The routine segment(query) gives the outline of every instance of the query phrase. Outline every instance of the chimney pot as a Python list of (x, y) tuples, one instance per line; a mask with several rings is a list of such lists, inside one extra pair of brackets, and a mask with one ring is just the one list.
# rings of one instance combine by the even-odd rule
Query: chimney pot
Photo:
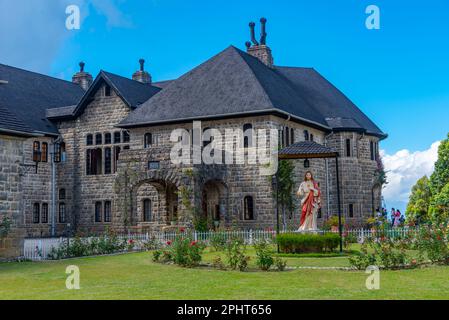
[(144, 66), (145, 60), (141, 58), (140, 60), (139, 58), (140, 70), (140, 71), (144, 71)]

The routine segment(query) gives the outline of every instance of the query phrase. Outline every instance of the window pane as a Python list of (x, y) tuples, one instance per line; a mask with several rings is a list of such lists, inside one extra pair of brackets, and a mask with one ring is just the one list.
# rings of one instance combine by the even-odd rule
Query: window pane
[(40, 219), (40, 207), (39, 203), (35, 203), (33, 206), (33, 223), (39, 223)]
[(145, 222), (147, 222), (151, 221), (151, 200), (147, 199), (145, 199), (143, 203), (143, 217)]
[(92, 134), (88, 134), (86, 137), (86, 145), (92, 145), (93, 143), (93, 136)]
[(152, 134), (150, 133), (146, 133), (144, 136), (144, 148), (147, 148), (151, 146), (152, 142)]
[(130, 141), (130, 137), (129, 132), (125, 131), (123, 133), (123, 142), (126, 143)]
[(102, 135), (103, 134), (100, 133), (96, 134), (95, 141), (96, 145), (101, 145), (102, 143)]
[(60, 203), (59, 206), (59, 223), (64, 223), (66, 222), (65, 213), (65, 203)]
[(249, 196), (246, 196), (244, 199), (244, 219), (247, 220), (253, 220), (254, 218), (254, 206), (253, 197)]
[(40, 146), (40, 142), (36, 141), (33, 144), (33, 161), (36, 162), (40, 161), (41, 159), (41, 153)]
[(105, 168), (104, 173), (107, 174), (111, 174), (112, 156), (111, 148), (105, 148)]
[(41, 161), (44, 162), (48, 162), (48, 144), (45, 142), (42, 143), (41, 157)]
[(117, 164), (119, 157), (119, 156), (121, 149), (120, 147), (114, 147), (114, 165), (113, 170), (114, 168), (114, 174), (117, 170)]
[(100, 202), (96, 202), (95, 205), (95, 222), (101, 222), (102, 212), (102, 203)]
[(121, 133), (119, 132), (114, 132), (114, 143), (121, 143)]
[(347, 157), (351, 157), (351, 141), (350, 139), (346, 139), (346, 155)]
[(43, 203), (42, 206), (42, 223), (48, 223), (48, 205), (47, 203)]
[(61, 188), (59, 191), (59, 200), (65, 200), (66, 196), (66, 192), (65, 189)]
[(111, 141), (112, 136), (111, 138), (111, 133), (105, 133), (105, 144), (111, 144), (112, 139)]
[(111, 222), (111, 202), (109, 201), (105, 201), (104, 204), (104, 222)]

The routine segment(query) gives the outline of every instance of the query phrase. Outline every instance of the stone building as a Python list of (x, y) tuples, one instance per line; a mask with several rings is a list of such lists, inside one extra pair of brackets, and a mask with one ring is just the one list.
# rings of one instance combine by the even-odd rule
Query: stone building
[[(369, 118), (342, 93), (312, 68), (282, 67), (275, 64), (271, 49), (266, 44), (265, 20), (261, 19), (262, 28), (260, 42), (255, 39), (254, 24), (250, 24), (251, 42), (246, 43), (246, 53), (232, 45), (177, 79), (153, 83), (151, 76), (144, 68), (144, 60), (130, 79), (103, 71), (94, 79), (80, 63), (80, 71), (68, 82), (0, 64), (0, 218), (7, 216), (12, 222), (11, 231), (1, 241), (0, 256), (18, 255), (23, 237), (50, 236), (78, 233), (99, 233), (109, 229), (140, 232), (201, 223), (214, 227), (266, 228), (275, 226), (275, 203), (270, 177), (259, 173), (266, 169), (266, 164), (251, 161), (262, 138), (258, 133), (268, 130), (276, 130), (280, 146), (286, 146), (303, 140), (330, 147), (339, 153), (343, 214), (349, 223), (362, 224), (381, 204), (381, 187), (378, 176), (379, 154), (379, 141), (387, 137)], [(335, 160), (310, 159), (308, 169), (303, 162), (295, 162), (293, 174), (297, 189), (306, 170), (311, 170), (322, 187), (322, 208), (319, 219), (321, 223), (337, 213)], [(231, 154), (234, 162), (209, 164), (193, 161), (192, 155), (199, 150), (214, 156)], [(174, 146), (184, 146), (188, 153), (179, 154), (184, 163), (173, 162)], [(285, 219), (298, 223), (298, 203), (295, 209)], [(219, 134), (232, 129), (237, 135), (222, 140)], [(173, 137), (182, 128), (182, 138)], [(236, 161), (242, 151), (243, 162)]]

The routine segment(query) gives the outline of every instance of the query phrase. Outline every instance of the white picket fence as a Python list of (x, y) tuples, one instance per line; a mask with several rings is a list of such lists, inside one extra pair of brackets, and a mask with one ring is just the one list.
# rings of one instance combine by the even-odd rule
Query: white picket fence
[[(210, 244), (211, 239), (218, 236), (225, 240), (239, 238), (243, 240), (246, 244), (251, 245), (256, 241), (263, 240), (273, 241), (276, 236), (276, 232), (272, 230), (247, 230), (243, 231), (231, 231), (209, 232), (196, 232), (190, 233), (193, 240)], [(25, 239), (24, 243), (23, 258), (34, 261), (46, 260), (53, 247), (56, 249), (62, 245), (67, 243), (67, 238), (41, 238)], [(157, 246), (164, 246), (170, 241), (174, 241), (179, 234), (175, 232), (151, 232), (153, 233), (135, 234), (131, 233), (118, 235), (119, 239), (126, 241), (132, 240), (135, 244), (134, 250), (142, 250), (145, 243), (151, 242)], [(353, 229), (349, 230), (344, 230), (345, 234), (353, 234), (359, 242), (363, 242), (367, 238), (378, 236), (379, 232), (367, 229)], [(391, 237), (402, 237), (412, 232), (416, 232), (417, 229), (401, 228), (384, 231), (384, 235)], [(315, 232), (321, 234), (328, 233), (331, 231), (325, 231), (319, 230)]]

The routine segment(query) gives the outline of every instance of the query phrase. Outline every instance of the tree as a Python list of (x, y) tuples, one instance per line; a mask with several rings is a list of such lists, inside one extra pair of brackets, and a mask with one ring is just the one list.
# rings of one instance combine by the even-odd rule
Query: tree
[(288, 209), (291, 218), (294, 208), (294, 201), (293, 192), (294, 182), (293, 178), (294, 172), (294, 166), (292, 161), (284, 160), (279, 161), (278, 176), (278, 201), (281, 206), (283, 220), (284, 230), (287, 226), (287, 220), (286, 215)]
[(434, 195), (432, 199), (430, 208), (430, 212), (434, 221), (439, 223), (440, 222), (447, 221), (449, 218), (449, 183), (447, 183), (438, 194)]
[(427, 176), (424, 176), (413, 186), (408, 205), (406, 211), (407, 221), (412, 222), (429, 222), (429, 209), (431, 198), (431, 192), (429, 184), (429, 180)]
[(444, 187), (449, 183), (449, 133), (448, 138), (442, 141), (439, 147), (438, 154), (438, 159), (435, 164), (435, 168), (434, 172), (430, 178), (430, 188), (433, 195), (439, 194)]

